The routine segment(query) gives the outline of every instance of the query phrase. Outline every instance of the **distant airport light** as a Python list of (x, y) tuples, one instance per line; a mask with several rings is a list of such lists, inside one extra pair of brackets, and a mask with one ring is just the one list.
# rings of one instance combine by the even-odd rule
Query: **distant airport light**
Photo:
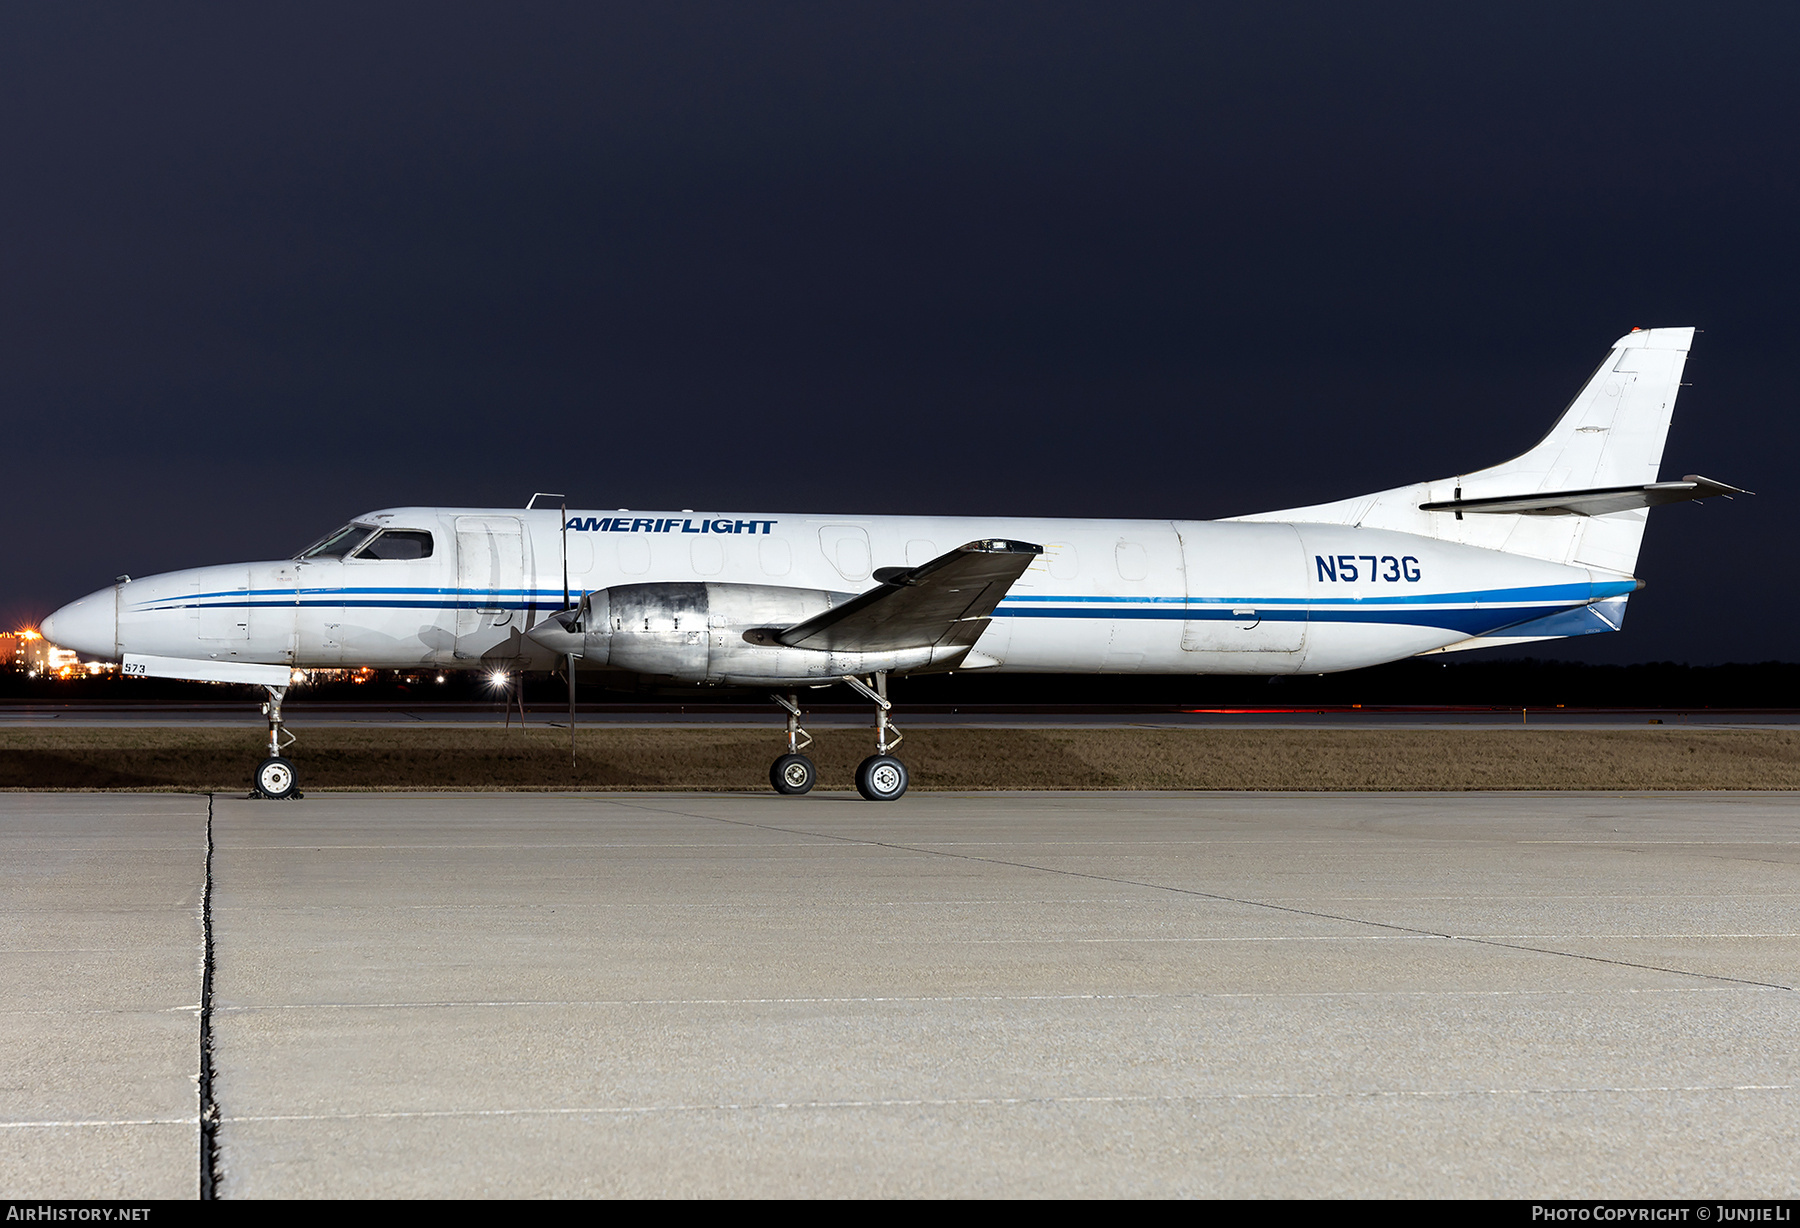
[(439, 684), (446, 682), (446, 676), (441, 673), (436, 676), (436, 680)]
[(509, 675), (503, 671), (494, 671), (490, 673), (488, 680), (490, 685), (497, 687), (504, 688), (507, 684), (509, 680)]
[(291, 672), (290, 681), (290, 685), (302, 685), (306, 683), (307, 677), (305, 671), (296, 669)]

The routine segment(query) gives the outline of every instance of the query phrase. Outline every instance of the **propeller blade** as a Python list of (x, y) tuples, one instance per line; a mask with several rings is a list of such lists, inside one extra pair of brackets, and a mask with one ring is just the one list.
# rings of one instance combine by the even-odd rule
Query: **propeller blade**
[[(573, 769), (576, 765), (576, 737), (575, 733), (576, 709), (575, 654), (570, 653), (567, 658), (569, 709), (569, 724), (571, 739), (571, 765)], [(585, 634), (591, 613), (590, 592), (584, 591), (578, 605), (575, 628)]]

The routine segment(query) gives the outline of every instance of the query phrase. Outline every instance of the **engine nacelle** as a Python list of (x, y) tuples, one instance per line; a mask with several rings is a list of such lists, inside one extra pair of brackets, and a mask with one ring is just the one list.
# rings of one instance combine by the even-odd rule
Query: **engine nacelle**
[(684, 682), (738, 685), (809, 685), (876, 671), (906, 671), (934, 664), (934, 657), (961, 658), (967, 648), (941, 649), (930, 646), (878, 652), (830, 652), (782, 646), (765, 636), (746, 637), (748, 632), (795, 625), (848, 601), (854, 594), (776, 586), (675, 582), (617, 586), (590, 593), (583, 608), (561, 612), (528, 632), (529, 637), (560, 655), (572, 653), (585, 662)]

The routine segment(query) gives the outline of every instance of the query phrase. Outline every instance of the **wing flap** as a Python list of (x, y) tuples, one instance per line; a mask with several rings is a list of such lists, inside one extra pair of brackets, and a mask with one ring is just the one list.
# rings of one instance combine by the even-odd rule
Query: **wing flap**
[(994, 609), (1043, 548), (1039, 545), (1002, 539), (987, 539), (969, 543), (917, 567), (908, 569), (883, 568), (875, 573), (880, 585), (833, 609), (788, 628), (764, 633), (776, 642), (790, 647), (843, 652), (875, 652), (936, 645), (970, 646), (980, 637)]

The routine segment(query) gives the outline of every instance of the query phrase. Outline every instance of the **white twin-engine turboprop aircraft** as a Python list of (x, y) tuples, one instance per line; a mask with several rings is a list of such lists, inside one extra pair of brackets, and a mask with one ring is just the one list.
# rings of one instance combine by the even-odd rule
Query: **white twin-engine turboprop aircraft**
[(285, 757), (280, 708), (293, 669), (343, 666), (538, 669), (580, 669), (617, 669), (686, 683), (768, 687), (788, 714), (787, 749), (770, 770), (777, 791), (804, 794), (816, 778), (799, 723), (798, 689), (843, 682), (875, 704), (876, 752), (857, 771), (858, 790), (869, 799), (896, 799), (908, 786), (887, 715), (889, 674), (950, 670), (1269, 675), (1342, 671), (1421, 654), (1615, 631), (1621, 626), (1649, 506), (1741, 491), (1698, 476), (1660, 483), (1657, 472), (1693, 329), (1664, 327), (1623, 336), (1541, 443), (1518, 458), (1490, 468), (1320, 505), (1211, 522), (847, 516), (752, 513), (399, 508), (363, 515), (288, 560), (200, 568), (117, 583), (58, 610), (41, 627), (47, 639), (88, 656), (122, 661), (125, 674), (264, 685), (271, 751), (253, 779), (264, 796), (291, 795), (297, 774)]

